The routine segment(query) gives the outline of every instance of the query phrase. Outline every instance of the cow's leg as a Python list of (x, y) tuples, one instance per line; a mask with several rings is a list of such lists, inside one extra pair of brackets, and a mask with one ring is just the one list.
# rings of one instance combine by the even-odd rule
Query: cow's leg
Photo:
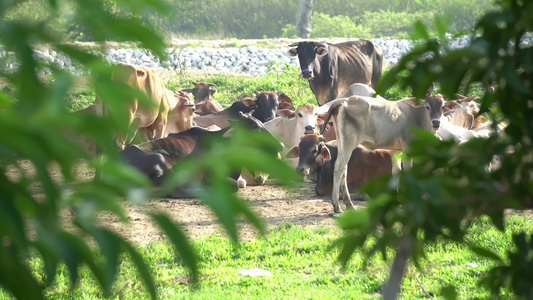
[(355, 210), (355, 207), (351, 199), (348, 188), (347, 181), (347, 165), (346, 167), (343, 175), (341, 188), (343, 193), (343, 199), (347, 209), (349, 209), (351, 208)]
[(332, 203), (334, 211), (334, 213), (341, 213), (344, 211), (340, 208), (339, 201), (339, 195), (341, 184), (345, 179), (345, 174), (347, 163), (342, 151), (339, 150), (337, 160), (335, 161), (333, 175)]

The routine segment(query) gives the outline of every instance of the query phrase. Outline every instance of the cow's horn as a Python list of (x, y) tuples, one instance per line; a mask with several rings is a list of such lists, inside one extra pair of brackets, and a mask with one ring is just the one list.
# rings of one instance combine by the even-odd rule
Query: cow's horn
[(196, 86), (200, 83), (194, 81), (190, 82), (195, 86)]
[(213, 83), (208, 83), (207, 86), (212, 87), (216, 87), (217, 85)]
[(296, 42), (291, 44), (287, 47), (297, 47), (299, 44), (299, 42)]
[(260, 94), (260, 92), (256, 90), (254, 90), (254, 93), (257, 98)]

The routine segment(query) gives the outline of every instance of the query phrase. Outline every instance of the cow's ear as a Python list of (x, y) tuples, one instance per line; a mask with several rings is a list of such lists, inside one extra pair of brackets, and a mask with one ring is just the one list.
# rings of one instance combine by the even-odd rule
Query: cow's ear
[(323, 159), (327, 161), (331, 160), (331, 155), (329, 149), (324, 145), (322, 145), (320, 152), (321, 155)]
[(276, 112), (279, 116), (284, 117), (292, 118), (295, 117), (296, 112), (289, 109), (283, 109), (279, 110), (279, 108)]
[(190, 89), (187, 88), (179, 90), (185, 92), (189, 93), (193, 93), (193, 89)]
[(247, 106), (256, 106), (256, 104), (254, 100), (253, 99), (245, 98), (247, 99), (243, 99), (241, 100), (243, 104), (245, 104)]
[(418, 100), (418, 104), (416, 98), (409, 98), (405, 100), (406, 103), (413, 107), (417, 108), (424, 107), (425, 105), (425, 101), (421, 100)]
[(212, 96), (218, 91), (215, 89), (210, 89), (209, 92), (211, 95)]
[(299, 156), (299, 147), (297, 146), (293, 146), (286, 154), (286, 158), (298, 158)]
[(462, 106), (457, 102), (452, 100), (450, 101), (446, 101), (444, 105), (445, 108), (451, 111), (452, 110), (454, 110), (459, 108)]
[(326, 47), (320, 47), (316, 49), (316, 55), (320, 57), (320, 56), (324, 56), (324, 55), (328, 54), (328, 49), (327, 51)]
[(320, 142), (324, 142), (326, 139), (321, 135), (319, 136), (318, 137), (318, 141)]
[(294, 48), (290, 47), (288, 48), (282, 48), (281, 50), (284, 55), (291, 57), (296, 57), (298, 54), (297, 48)]

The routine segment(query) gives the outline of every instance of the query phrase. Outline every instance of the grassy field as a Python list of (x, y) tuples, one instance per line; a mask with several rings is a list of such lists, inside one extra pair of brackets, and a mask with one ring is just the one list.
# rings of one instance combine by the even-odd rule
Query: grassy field
[[(273, 230), (265, 237), (242, 242), (237, 249), (226, 238), (216, 235), (193, 241), (201, 261), (201, 277), (199, 285), (194, 286), (189, 282), (188, 271), (175, 255), (172, 245), (165, 243), (155, 243), (139, 246), (139, 250), (145, 258), (151, 268), (159, 294), (164, 299), (265, 299), (379, 299), (388, 275), (393, 254), (391, 250), (387, 260), (372, 256), (363, 268), (364, 257), (358, 253), (344, 270), (335, 260), (339, 251), (331, 245), (341, 235), (340, 228), (304, 228), (288, 223)], [(440, 241), (426, 247), (427, 259), (420, 262), (420, 270), (410, 263), (402, 285), (400, 299), (438, 298), (442, 286), (453, 285), (457, 287), (460, 299), (490, 299), (489, 293), (477, 285), (491, 263), (481, 259), (464, 247), (453, 243)], [(164, 79), (168, 88), (175, 89), (192, 86), (190, 81), (203, 81), (217, 84), (218, 93), (213, 97), (226, 106), (245, 94), (250, 95), (254, 90), (269, 91), (282, 91), (291, 97), (295, 106), (305, 102), (316, 103), (307, 83), (291, 71), (271, 73), (261, 77), (251, 77), (232, 74), (216, 74), (187, 72), (165, 74)], [(532, 233), (531, 219), (513, 216), (507, 219), (508, 227), (505, 233), (499, 232), (484, 219), (475, 223), (468, 238), (471, 242), (489, 247), (496, 252), (502, 253), (509, 248), (511, 232), (522, 230)], [(69, 272), (62, 266), (58, 276), (45, 290), (45, 295), (51, 299), (99, 299), (104, 297), (97, 284), (87, 270), (81, 270), (80, 282), (72, 288), (69, 284)], [(120, 273), (110, 298), (125, 299), (147, 298), (142, 282), (129, 257), (123, 257), (120, 266)], [(78, 78), (76, 84), (66, 99), (66, 108), (71, 111), (80, 109), (94, 102), (94, 93), (87, 78)], [(272, 276), (262, 277), (243, 277), (236, 275), (240, 270), (259, 268), (271, 272)], [(32, 257), (27, 260), (34, 267), (36, 279), (44, 280), (43, 262), (39, 257)], [(409, 96), (407, 92), (392, 89), (382, 95), (386, 98), (394, 100)], [(9, 295), (0, 290), (0, 299), (8, 299)], [(501, 299), (513, 299), (512, 295), (502, 294)], [(481, 94), (477, 89), (469, 93)]]
[[(175, 255), (173, 247), (166, 243), (152, 243), (137, 247), (151, 267), (158, 292), (163, 299), (380, 299), (383, 286), (387, 279), (393, 252), (389, 251), (387, 261), (380, 256), (369, 258), (365, 268), (363, 255), (357, 253), (344, 270), (335, 262), (339, 251), (331, 245), (341, 235), (338, 228), (304, 228), (288, 223), (272, 229), (266, 237), (242, 242), (237, 248), (227, 239), (216, 234), (193, 242), (200, 258), (201, 280), (197, 287), (191, 284), (185, 267)], [(420, 261), (420, 269), (409, 263), (401, 288), (400, 299), (443, 299), (439, 296), (442, 286), (454, 285), (457, 289), (459, 299), (491, 299), (489, 293), (478, 284), (491, 263), (478, 257), (465, 247), (454, 243), (438, 241), (425, 247), (427, 259)], [(523, 231), (533, 233), (532, 219), (518, 216), (511, 216), (506, 219), (507, 229), (502, 233), (488, 223), (487, 219), (479, 219), (472, 225), (466, 238), (472, 244), (485, 246), (501, 255), (509, 248), (512, 232)], [(58, 277), (44, 292), (48, 299), (100, 299), (104, 297), (95, 281), (83, 267), (80, 280), (76, 286), (70, 288), (67, 269), (61, 267)], [(148, 297), (137, 273), (128, 257), (122, 257), (119, 274), (110, 297), (114, 299), (143, 299)], [(271, 272), (271, 276), (248, 277), (238, 275), (238, 271), (257, 268)], [(33, 257), (28, 262), (36, 269), (35, 276), (42, 280), (44, 272), (41, 258)], [(504, 290), (498, 299), (514, 299), (513, 295)], [(9, 299), (7, 294), (0, 292), (0, 299)]]
[[(172, 90), (177, 90), (181, 88), (193, 88), (192, 81), (213, 83), (217, 85), (217, 92), (214, 96), (214, 99), (221, 103), (224, 107), (228, 107), (231, 103), (244, 97), (253, 95), (254, 90), (262, 91), (283, 92), (293, 100), (295, 107), (303, 103), (310, 103), (317, 104), (315, 98), (310, 89), (307, 81), (299, 77), (296, 69), (277, 65), (284, 71), (274, 71), (260, 77), (256, 77), (241, 75), (234, 73), (226, 73), (203, 71), (163, 72), (162, 76), (166, 86)], [(94, 103), (95, 95), (90, 83), (88, 76), (78, 78), (71, 92), (67, 93), (66, 106), (67, 110), (72, 111), (78, 110), (90, 104)], [(388, 100), (396, 100), (411, 96), (409, 92), (403, 91), (393, 87), (381, 95)], [(465, 92), (466, 95), (475, 94), (480, 98), (482, 91), (475, 87), (471, 91)], [(435, 92), (439, 91), (438, 87)]]

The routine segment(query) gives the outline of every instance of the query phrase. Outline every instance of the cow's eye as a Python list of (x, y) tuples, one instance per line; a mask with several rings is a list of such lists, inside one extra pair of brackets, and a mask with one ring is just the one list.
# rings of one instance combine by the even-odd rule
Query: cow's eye
[(288, 52), (290, 56), (297, 56), (298, 54), (297, 49), (290, 49), (292, 50), (288, 50), (290, 51)]
[(298, 117), (301, 118), (303, 117), (301, 113), (298, 113)]
[(425, 109), (430, 110), (430, 107), (428, 106), (425, 107), (427, 108)]

